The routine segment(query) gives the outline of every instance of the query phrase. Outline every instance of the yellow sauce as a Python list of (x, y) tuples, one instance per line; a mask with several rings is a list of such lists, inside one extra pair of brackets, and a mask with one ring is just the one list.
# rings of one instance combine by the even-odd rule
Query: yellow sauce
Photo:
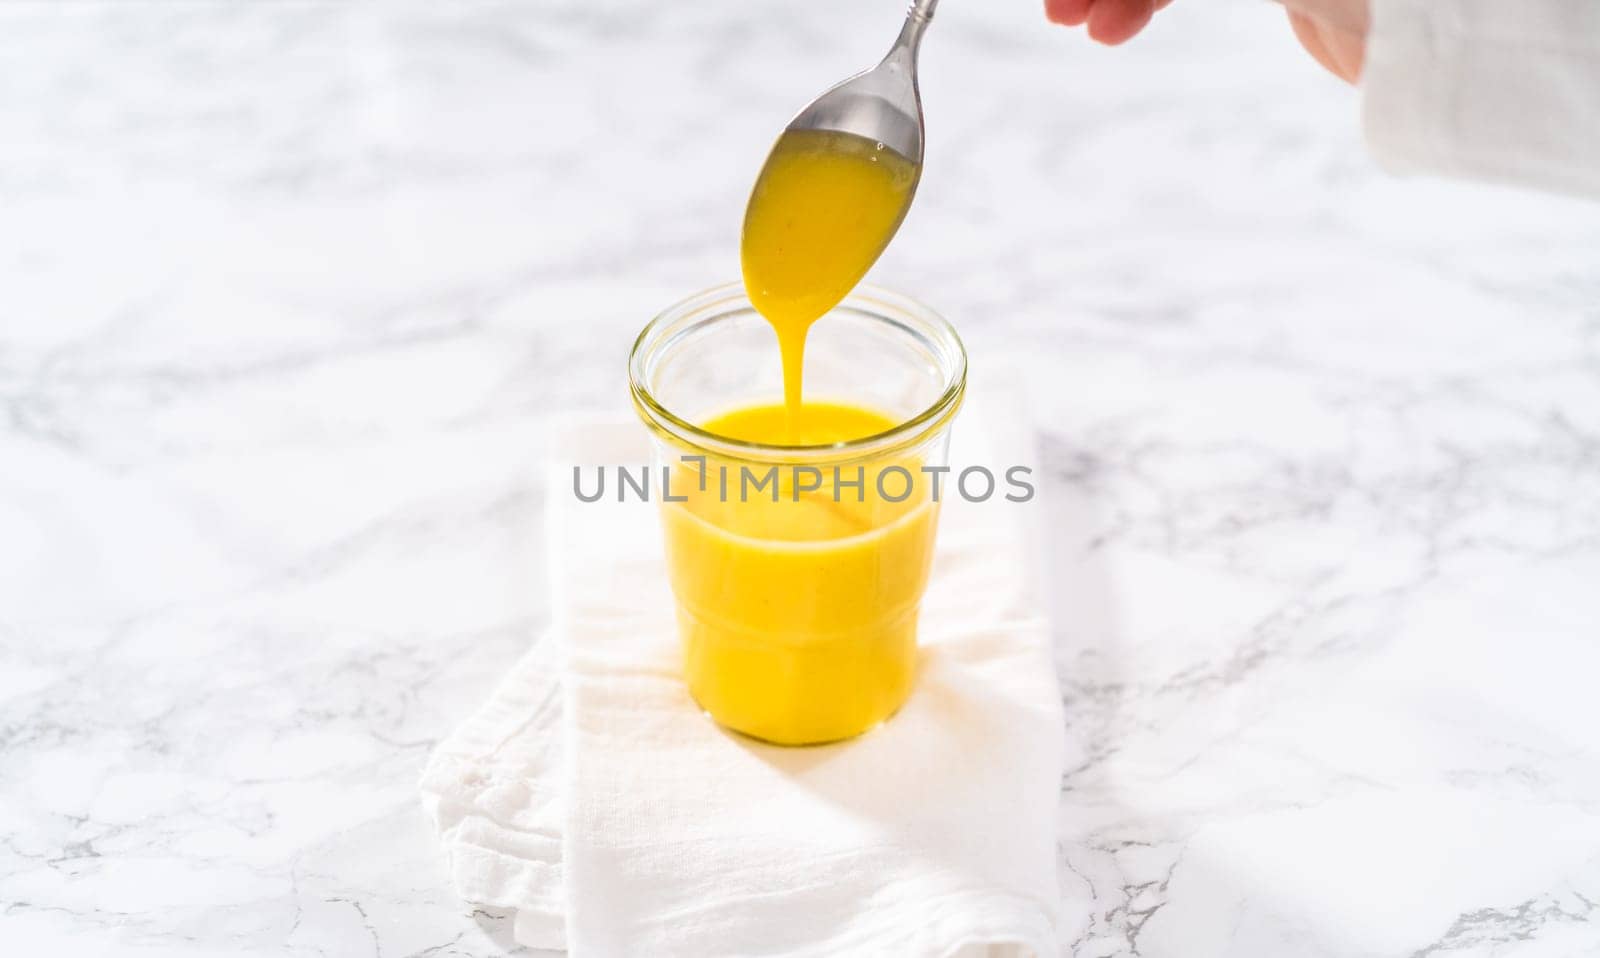
[[(857, 735), (892, 715), (908, 696), (914, 674), (917, 609), (931, 562), (937, 508), (914, 459), (878, 460), (839, 466), (838, 486), (831, 465), (816, 476), (790, 466), (747, 466), (749, 480), (738, 462), (713, 459), (701, 464), (679, 463), (670, 483), (671, 493), (688, 501), (663, 505), (669, 573), (677, 600), (688, 687), (698, 703), (723, 725), (770, 742), (793, 745), (832, 741)], [(892, 419), (854, 406), (814, 403), (801, 407), (797, 417), (777, 403), (736, 410), (702, 424), (716, 434), (757, 442), (780, 432), (812, 445), (858, 439), (893, 427)], [(879, 473), (898, 468), (913, 478), (908, 494), (903, 475)], [(756, 486), (775, 467), (773, 484)]]
[(782, 359), (786, 407), (793, 413), (800, 408), (804, 343), (810, 325), (844, 298), (872, 266), (898, 228), (917, 178), (916, 167), (901, 155), (872, 140), (838, 131), (786, 131), (775, 144), (752, 192), (743, 227), (741, 255), (745, 287), (753, 306), (775, 327)]
[[(726, 727), (775, 743), (804, 744), (851, 738), (889, 717), (908, 697), (914, 673), (916, 616), (931, 560), (936, 510), (915, 460), (861, 462), (841, 466), (841, 473), (812, 476), (780, 463), (770, 485), (751, 492), (740, 463), (712, 461), (677, 465), (672, 492), (688, 501), (663, 505), (669, 573), (676, 594), (689, 690), (704, 709)], [(899, 226), (918, 174), (911, 162), (874, 141), (838, 132), (787, 132), (778, 140), (752, 192), (742, 233), (742, 264), (748, 298), (775, 329), (782, 359), (784, 402), (739, 409), (699, 424), (716, 435), (767, 445), (826, 445), (878, 434), (898, 424), (880, 413), (852, 406), (801, 402), (804, 346), (810, 325), (840, 302), (869, 270)], [(898, 468), (914, 480), (902, 502), (908, 483), (894, 474), (880, 492), (879, 473)], [(753, 467), (752, 481), (759, 484), (769, 466)]]

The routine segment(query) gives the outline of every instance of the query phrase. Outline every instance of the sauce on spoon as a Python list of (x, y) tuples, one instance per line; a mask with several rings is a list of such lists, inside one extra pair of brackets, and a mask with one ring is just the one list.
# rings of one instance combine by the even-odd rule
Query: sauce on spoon
[(919, 172), (915, 164), (880, 143), (852, 134), (826, 130), (788, 130), (779, 138), (758, 178), (746, 212), (741, 242), (742, 270), (747, 293), (754, 307), (772, 324), (778, 338), (783, 368), (785, 406), (794, 420), (801, 405), (804, 345), (811, 324), (841, 301), (855, 287), (883, 251), (903, 220)]

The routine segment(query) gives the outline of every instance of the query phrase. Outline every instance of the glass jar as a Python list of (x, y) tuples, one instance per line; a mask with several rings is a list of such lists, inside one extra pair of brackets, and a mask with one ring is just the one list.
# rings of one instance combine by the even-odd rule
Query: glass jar
[(704, 428), (736, 410), (781, 404), (784, 384), (773, 330), (753, 308), (738, 283), (690, 296), (659, 315), (640, 333), (629, 360), (631, 394), (638, 413), (652, 432), (656, 473), (669, 477), (660, 499), (668, 574), (675, 595), (688, 690), (701, 707), (722, 726), (768, 742), (797, 746), (839, 740), (864, 732), (891, 716), (910, 694), (916, 670), (916, 617), (931, 563), (951, 425), (962, 401), (966, 377), (965, 351), (951, 324), (912, 299), (863, 286), (810, 328), (805, 354), (804, 391), (807, 408), (816, 404), (875, 413), (883, 427), (869, 435), (826, 445), (783, 445), (736, 438)]

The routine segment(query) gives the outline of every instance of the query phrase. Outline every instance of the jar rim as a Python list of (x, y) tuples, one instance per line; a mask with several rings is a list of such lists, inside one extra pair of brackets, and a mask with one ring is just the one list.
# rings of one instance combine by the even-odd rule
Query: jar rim
[(935, 311), (915, 299), (869, 284), (861, 284), (835, 308), (847, 308), (926, 336), (941, 349), (943, 388), (935, 401), (914, 415), (881, 432), (841, 442), (822, 445), (792, 445), (753, 442), (716, 434), (678, 416), (654, 397), (647, 384), (650, 356), (673, 340), (666, 329), (683, 318), (721, 307), (754, 312), (742, 283), (732, 281), (691, 295), (661, 311), (643, 328), (633, 344), (628, 361), (629, 388), (636, 410), (647, 426), (679, 443), (724, 458), (754, 461), (780, 460), (795, 463), (843, 461), (881, 456), (917, 444), (947, 424), (959, 409), (966, 388), (967, 358), (965, 347), (952, 325)]

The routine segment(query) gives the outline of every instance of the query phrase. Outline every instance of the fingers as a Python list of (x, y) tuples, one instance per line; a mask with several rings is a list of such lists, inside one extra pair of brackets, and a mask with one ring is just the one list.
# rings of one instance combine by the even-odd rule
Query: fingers
[(1172, 0), (1045, 0), (1046, 17), (1054, 22), (1070, 26), (1086, 25), (1091, 38), (1106, 45), (1116, 45), (1131, 39), (1147, 25), (1155, 12), (1169, 4)]
[(1289, 16), (1290, 22), (1296, 36), (1308, 53), (1330, 72), (1352, 84), (1357, 83), (1364, 61), (1364, 40), (1360, 34), (1332, 26), (1322, 20), (1291, 10)]
[(1369, 28), (1370, 12), (1368, 0), (1280, 0), (1285, 7), (1309, 17), (1323, 25), (1364, 36)]
[(1093, 0), (1045, 0), (1046, 17), (1053, 22), (1069, 26), (1080, 26), (1088, 19)]
[(1358, 82), (1364, 65), (1365, 45), (1364, 35), (1337, 28), (1324, 31), (1324, 42), (1330, 54), (1339, 67), (1338, 75), (1353, 85)]
[(1087, 23), (1088, 33), (1093, 40), (1109, 45), (1117, 45), (1129, 40), (1147, 25), (1155, 11), (1154, 0), (1097, 0), (1090, 11)]

